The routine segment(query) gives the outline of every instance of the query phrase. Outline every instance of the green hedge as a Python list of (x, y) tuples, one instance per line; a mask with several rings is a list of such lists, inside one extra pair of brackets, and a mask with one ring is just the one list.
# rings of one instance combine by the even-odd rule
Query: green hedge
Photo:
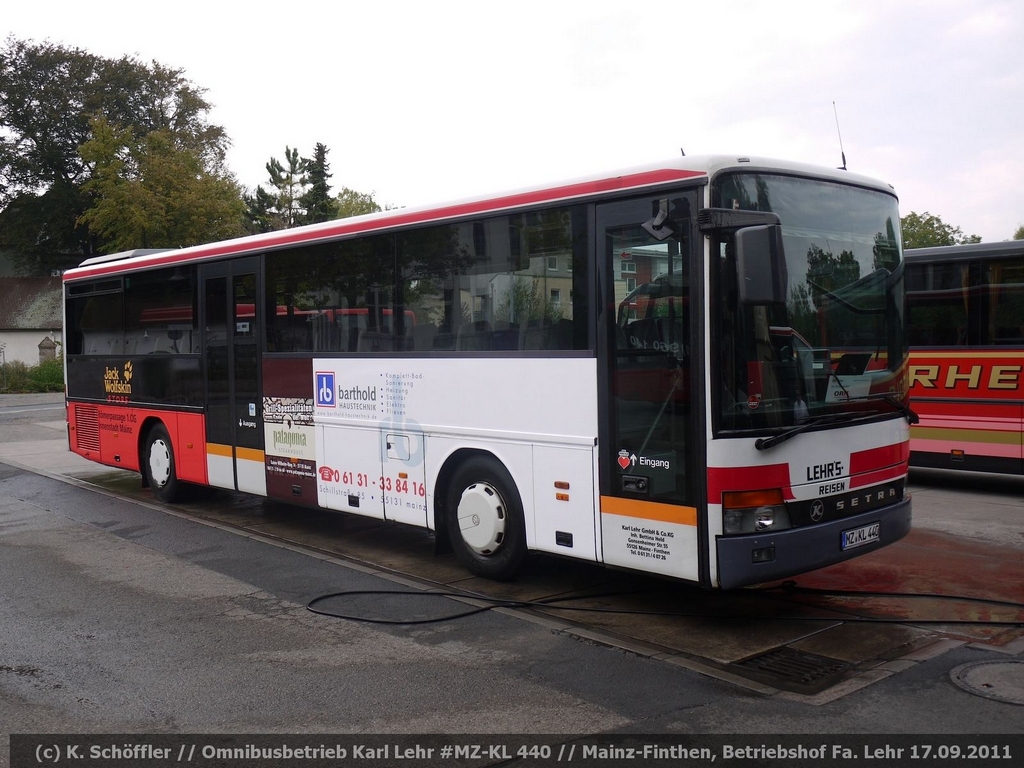
[(0, 367), (0, 392), (5, 394), (18, 393), (64, 392), (63, 367), (62, 359), (58, 358), (53, 360), (46, 361), (36, 366), (29, 366), (20, 361), (7, 362), (4, 366)]

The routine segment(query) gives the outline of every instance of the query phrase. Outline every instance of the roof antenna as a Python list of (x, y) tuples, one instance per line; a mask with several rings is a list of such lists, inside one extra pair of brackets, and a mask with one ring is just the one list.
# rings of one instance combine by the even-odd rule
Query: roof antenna
[(680, 148), (681, 156), (685, 157), (685, 153), (683, 149), (684, 148)]
[(839, 169), (844, 171), (847, 170), (847, 165), (841, 137), (841, 132), (839, 126), (838, 116), (835, 102), (833, 99), (833, 106), (837, 129), (837, 133), (839, 137), (840, 147), (841, 151), (842, 165)]

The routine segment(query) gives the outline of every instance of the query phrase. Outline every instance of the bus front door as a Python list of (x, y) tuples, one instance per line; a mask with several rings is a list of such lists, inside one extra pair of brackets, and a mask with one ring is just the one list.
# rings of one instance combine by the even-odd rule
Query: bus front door
[(690, 352), (694, 325), (691, 306), (692, 240), (691, 210), (695, 210), (696, 194), (675, 194), (667, 198), (639, 198), (601, 205), (597, 207), (598, 257), (603, 279), (601, 343), (606, 364), (601, 393), (607, 415), (600, 440), (601, 527), (604, 562), (694, 580), (699, 574), (694, 444), (698, 443), (691, 408)]
[(248, 258), (202, 266), (204, 347), (203, 353), (206, 375), (206, 449), (209, 483), (214, 486), (266, 495), (266, 480), (260, 372), (261, 309), (258, 290), (258, 258)]

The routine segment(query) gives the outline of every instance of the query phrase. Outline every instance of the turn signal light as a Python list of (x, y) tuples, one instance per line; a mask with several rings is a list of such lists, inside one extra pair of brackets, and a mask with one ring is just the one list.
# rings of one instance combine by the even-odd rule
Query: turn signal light
[(791, 528), (791, 523), (784, 501), (781, 489), (723, 493), (723, 534), (734, 535), (756, 533), (766, 533)]

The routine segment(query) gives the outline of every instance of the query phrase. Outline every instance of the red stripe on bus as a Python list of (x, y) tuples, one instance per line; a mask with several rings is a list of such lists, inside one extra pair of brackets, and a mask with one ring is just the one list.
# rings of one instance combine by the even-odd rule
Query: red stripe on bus
[[(873, 472), (895, 466), (901, 467), (904, 473), (906, 469), (906, 465), (909, 460), (910, 447), (909, 440), (901, 443), (852, 453), (850, 459), (850, 475), (854, 477), (867, 473)], [(857, 481), (854, 485), (860, 485), (864, 482)]]
[(722, 494), (728, 491), (748, 491), (781, 488), (785, 500), (795, 499), (791, 490), (790, 469), (788, 464), (776, 464), (774, 465), (721, 468), (709, 467), (707, 471), (708, 485), (708, 503), (713, 504), (721, 504)]
[[(714, 504), (721, 503), (722, 493), (729, 491), (747, 491), (780, 488), (786, 501), (794, 499), (789, 464), (736, 467), (728, 468), (708, 467), (708, 502)], [(852, 453), (850, 462), (851, 488), (874, 484), (906, 475), (909, 458), (909, 441), (900, 444)]]
[[(395, 227), (427, 223), (477, 214), (492, 213), (536, 204), (563, 201), (609, 192), (650, 186), (706, 176), (706, 172), (674, 169), (660, 169), (644, 172), (582, 182), (544, 189), (402, 213), (349, 223), (342, 220), (335, 225), (311, 230), (304, 228), (288, 230), (267, 235), (196, 246), (180, 252), (169, 252), (145, 258), (138, 266), (148, 268), (222, 256), (239, 254), (322, 240), (350, 234), (367, 233)], [(80, 268), (64, 279), (75, 279), (125, 271), (125, 261)]]
[(852, 475), (850, 479), (850, 490), (874, 485), (902, 477), (908, 473), (908, 464), (899, 464), (885, 468), (860, 474)]
[[(922, 419), (922, 423), (950, 425), (959, 420), (966, 424), (987, 423), (993, 428), (998, 428), (998, 422), (1005, 422), (1008, 429), (1019, 429), (1019, 425), (1009, 423), (1021, 419), (1022, 403), (981, 403), (966, 399), (957, 399), (941, 401), (914, 400), (911, 405)], [(911, 430), (912, 435), (914, 430), (912, 425)]]

